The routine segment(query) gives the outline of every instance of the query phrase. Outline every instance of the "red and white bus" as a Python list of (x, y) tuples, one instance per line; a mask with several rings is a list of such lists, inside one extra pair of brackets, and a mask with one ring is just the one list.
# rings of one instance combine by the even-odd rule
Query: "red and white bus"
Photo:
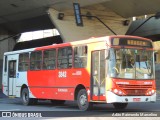
[(127, 107), (128, 103), (135, 102), (156, 102), (156, 96), (154, 56), (154, 52), (151, 40), (144, 38), (133, 36), (128, 36), (118, 35), (116, 36), (108, 36), (73, 42), (60, 44), (55, 44), (47, 46), (9, 52), (4, 53), (3, 74), (3, 79), (2, 86), (4, 95), (15, 97), (21, 97), (24, 105), (34, 104), (40, 99), (46, 99), (51, 101), (56, 104), (61, 104), (68, 100), (73, 101), (77, 101), (80, 110), (87, 110), (91, 108), (94, 103), (112, 103), (114, 107), (119, 109), (123, 109)]

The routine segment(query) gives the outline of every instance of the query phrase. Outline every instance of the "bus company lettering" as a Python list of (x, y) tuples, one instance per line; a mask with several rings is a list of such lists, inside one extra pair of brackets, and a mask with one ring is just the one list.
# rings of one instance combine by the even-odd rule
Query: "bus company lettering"
[(129, 84), (129, 82), (116, 82), (116, 84)]
[(82, 75), (82, 71), (77, 71), (74, 73), (71, 74), (73, 75)]
[(153, 83), (151, 82), (144, 82), (145, 85), (151, 85)]
[(59, 92), (68, 92), (68, 89), (63, 89), (59, 88), (58, 91)]

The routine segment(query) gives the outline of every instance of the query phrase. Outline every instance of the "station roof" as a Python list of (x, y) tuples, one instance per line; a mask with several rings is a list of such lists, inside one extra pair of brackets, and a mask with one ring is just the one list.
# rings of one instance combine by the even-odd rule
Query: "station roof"
[(13, 51), (26, 49), (38, 47), (50, 45), (55, 44), (63, 43), (63, 42), (60, 36), (52, 36), (54, 37), (49, 37), (35, 40), (27, 41), (20, 42), (16, 43), (16, 44), (13, 49)]
[[(46, 29), (53, 28), (55, 27), (50, 20), (49, 16), (47, 12), (48, 8), (53, 8), (60, 11), (62, 10), (69, 9), (73, 9), (73, 5), (71, 4), (75, 1), (71, 0), (0, 0), (0, 27), (7, 30), (13, 31), (17, 33), (42, 29)], [(160, 11), (160, 0), (78, 0), (79, 4), (80, 2), (81, 7), (90, 6), (97, 4), (102, 4), (106, 7), (110, 9), (119, 15), (125, 18), (131, 17), (133, 16), (137, 16), (149, 14), (153, 14), (159, 11)], [(45, 23), (46, 24), (41, 24), (41, 23)]]

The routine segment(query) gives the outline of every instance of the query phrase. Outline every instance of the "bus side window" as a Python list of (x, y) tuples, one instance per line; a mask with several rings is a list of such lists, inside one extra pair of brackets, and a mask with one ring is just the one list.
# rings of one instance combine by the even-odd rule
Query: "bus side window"
[(58, 51), (58, 67), (59, 69), (72, 68), (72, 47), (65, 47), (63, 48), (59, 48)]
[(75, 47), (74, 50), (74, 67), (77, 68), (85, 68), (87, 65), (87, 46), (77, 46), (79, 47)]
[(18, 71), (27, 71), (29, 68), (29, 53), (21, 53), (23, 54), (19, 54), (19, 60), (18, 67)]
[(40, 51), (34, 51), (36, 52), (31, 52), (30, 59), (30, 70), (40, 70), (41, 69), (42, 61), (42, 52)]
[(56, 49), (51, 49), (53, 50), (48, 50), (44, 51), (43, 55), (44, 53), (43, 58), (43, 69), (50, 70), (51, 69), (55, 69), (56, 67)]
[(7, 56), (5, 56), (5, 62), (4, 71), (7, 72)]
[(13, 66), (15, 66), (15, 63), (13, 62), (9, 62), (9, 77), (14, 78), (16, 77), (16, 71), (15, 68), (17, 68)]

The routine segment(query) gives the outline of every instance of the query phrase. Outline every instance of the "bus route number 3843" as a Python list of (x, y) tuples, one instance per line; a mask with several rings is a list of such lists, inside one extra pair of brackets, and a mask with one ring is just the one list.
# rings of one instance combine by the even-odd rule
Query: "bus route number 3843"
[(67, 72), (65, 71), (59, 71), (58, 76), (60, 78), (66, 78), (67, 76)]

